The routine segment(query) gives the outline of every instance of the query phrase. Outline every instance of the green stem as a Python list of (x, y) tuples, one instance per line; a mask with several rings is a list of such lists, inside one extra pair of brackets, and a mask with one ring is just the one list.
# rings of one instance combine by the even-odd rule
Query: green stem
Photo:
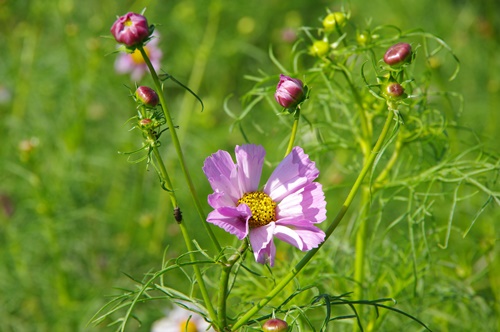
[(395, 143), (395, 147), (393, 153), (387, 163), (383, 170), (380, 173), (374, 182), (374, 186), (376, 190), (377, 189), (381, 187), (386, 180), (390, 171), (395, 164), (398, 158), (402, 148), (404, 144), (403, 143), (399, 138)]
[(159, 152), (155, 141), (152, 145), (153, 153), (157, 162), (160, 172), (161, 177), (166, 189), (169, 194), (171, 201), (173, 207), (178, 207), (177, 199), (175, 194), (172, 188), (172, 183), (169, 177), (165, 166), (160, 153)]
[(220, 245), (212, 230), (206, 221), (206, 216), (203, 210), (202, 206), (195, 189), (193, 182), (189, 173), (177, 134), (165, 100), (161, 83), (155, 70), (143, 46), (138, 47), (138, 48), (142, 55), (144, 60), (150, 71), (157, 92), (159, 97), (161, 106), (166, 120), (175, 150), (179, 160), (180, 165), (197, 211), (202, 222), (202, 224), (208, 234), (218, 253), (222, 250)]
[(222, 327), (227, 327), (227, 311), (226, 307), (228, 292), (227, 292), (230, 274), (233, 266), (237, 262), (248, 247), (248, 241), (244, 240), (241, 245), (237, 252), (232, 255), (226, 264), (224, 264), (221, 275), (218, 298), (218, 319)]
[(286, 287), (286, 286), (304, 267), (312, 258), (323, 245), (337, 227), (349, 208), (365, 177), (371, 169), (374, 161), (381, 149), (390, 129), (393, 116), (393, 112), (389, 111), (383, 128), (377, 141), (348, 195), (343, 205), (334, 219), (325, 232), (326, 236), (325, 241), (316, 248), (309, 251), (295, 266), (275, 287), (270, 293), (256, 304), (231, 327), (234, 332), (245, 324), (261, 309)]
[[(220, 20), (221, 6), (220, 0), (212, 0), (208, 12), (209, 14), (203, 37), (195, 54), (190, 77), (188, 81), (187, 86), (194, 91), (198, 91), (206, 70), (207, 63), (210, 58), (210, 54), (216, 39)], [(181, 111), (178, 117), (178, 125), (179, 123), (178, 135), (181, 141), (182, 141), (188, 127), (187, 124), (191, 116), (192, 116), (195, 100), (190, 92), (186, 91), (181, 105)]]
[[(166, 187), (171, 198), (172, 206), (178, 207), (177, 201), (175, 193), (172, 189), (172, 183), (169, 177), (160, 153), (155, 143), (153, 146), (153, 152), (158, 164), (162, 179), (165, 183), (165, 187)], [(208, 303), (206, 306), (208, 312), (211, 318), (215, 318), (216, 314), (214, 309), (208, 296), (208, 292), (202, 278), (201, 272), (196, 264), (194, 268), (199, 287), (202, 294), (206, 303)], [(178, 222), (180, 228), (189, 253), (190, 259), (193, 262), (197, 261), (194, 255), (194, 250), (193, 245), (188, 232), (186, 228), (184, 223)]]
[[(356, 283), (354, 294), (355, 298), (362, 298), (364, 279), (365, 251), (366, 245), (366, 222), (365, 222), (369, 212), (370, 194), (370, 187), (366, 185), (362, 187), (361, 212), (359, 218), (359, 227), (356, 234), (355, 250), (354, 275), (354, 280)], [(356, 331), (358, 328), (357, 323), (352, 326)]]
[[(217, 319), (217, 313), (216, 313), (207, 289), (202, 275), (198, 265), (193, 264), (193, 268), (196, 276), (197, 282), (199, 287), (208, 313), (214, 327), (218, 330), (217, 327), (222, 326)], [(179, 226), (188, 250), (191, 262), (196, 262), (196, 258), (194, 254), (194, 248), (185, 224), (186, 223), (179, 223)]]
[(296, 136), (296, 132), (297, 133), (300, 116), (300, 107), (297, 107), (294, 113), (294, 120), (292, 128), (291, 134), (288, 145), (285, 155), (285, 157), (290, 153), (293, 147)]
[[(201, 204), (196, 193), (193, 183), (189, 174), (172, 119), (167, 108), (161, 84), (157, 74), (153, 67), (151, 62), (143, 46), (138, 47), (149, 69), (159, 96), (160, 102), (172, 139), (174, 146), (180, 162), (182, 171), (184, 175), (198, 212), (202, 221), (202, 223), (210, 236), (218, 252), (222, 250), (214, 234), (205, 221), (205, 216), (202, 209)], [(208, 293), (204, 280), (198, 265), (193, 264), (193, 267), (200, 290), (207, 310), (211, 320), (215, 326), (219, 325), (217, 321), (217, 316)], [(190, 237), (184, 224), (178, 221), (185, 242), (188, 250), (190, 253), (190, 259), (193, 263), (196, 262), (193, 251), (193, 245)], [(163, 164), (163, 169), (167, 172), (162, 161), (160, 164), (160, 170)], [(161, 158), (159, 152), (155, 152), (155, 157), (157, 156)], [(172, 190), (171, 197), (175, 197)], [(176, 203), (173, 207), (177, 207)]]

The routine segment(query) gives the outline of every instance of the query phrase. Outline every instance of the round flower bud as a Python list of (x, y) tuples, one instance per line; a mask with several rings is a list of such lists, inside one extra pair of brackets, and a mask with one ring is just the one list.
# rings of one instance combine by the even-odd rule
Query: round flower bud
[(398, 66), (411, 61), (412, 49), (410, 44), (406, 43), (397, 43), (389, 48), (386, 52), (384, 56), (384, 62), (391, 66)]
[(262, 327), (264, 332), (285, 332), (289, 330), (289, 327), (286, 321), (279, 319), (275, 318), (267, 320)]
[(136, 99), (141, 102), (145, 105), (149, 107), (153, 107), (157, 106), (159, 102), (159, 98), (156, 92), (152, 89), (146, 86), (139, 86), (136, 91), (135, 94)]
[(149, 37), (150, 31), (147, 20), (144, 16), (134, 13), (130, 12), (120, 17), (115, 21), (110, 30), (116, 41), (129, 47), (137, 45), (141, 43)]
[(148, 118), (144, 118), (139, 121), (140, 126), (142, 127), (146, 127), (152, 124), (152, 120)]
[(305, 93), (303, 83), (300, 79), (294, 79), (290, 77), (280, 74), (280, 80), (277, 86), (274, 96), (276, 100), (282, 107), (287, 108), (292, 108), (296, 106), (305, 99)]
[(357, 43), (363, 46), (366, 46), (372, 39), (370, 32), (365, 30), (366, 31), (358, 31), (356, 37)]
[(401, 97), (404, 97), (404, 88), (398, 83), (393, 82), (388, 84), (384, 87), (384, 94), (390, 98), (395, 99), (397, 99)]
[(311, 55), (315, 56), (322, 57), (327, 54), (330, 48), (330, 46), (328, 43), (328, 42), (322, 40), (318, 40), (314, 42), (310, 48), (310, 51)]
[(334, 31), (336, 26), (340, 27), (344, 26), (346, 21), (346, 17), (344, 13), (340, 12), (334, 12), (329, 14), (324, 18), (323, 22), (323, 26), (326, 32), (330, 32)]

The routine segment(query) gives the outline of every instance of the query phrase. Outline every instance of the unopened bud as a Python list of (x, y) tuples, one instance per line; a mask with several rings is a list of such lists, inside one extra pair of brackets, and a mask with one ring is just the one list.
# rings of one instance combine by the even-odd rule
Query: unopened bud
[(152, 122), (152, 120), (148, 118), (144, 118), (139, 121), (139, 123), (141, 127), (145, 127), (151, 124)]
[(364, 46), (370, 43), (372, 38), (370, 32), (365, 30), (366, 31), (357, 32), (356, 39), (358, 43), (359, 44), (363, 46)]
[(145, 105), (149, 107), (153, 107), (157, 106), (159, 102), (159, 98), (157, 93), (152, 89), (146, 86), (139, 86), (136, 91), (135, 93), (136, 99)]
[(287, 108), (293, 108), (306, 99), (303, 82), (301, 80), (292, 78), (281, 74), (280, 76), (280, 80), (277, 86), (276, 91), (274, 96), (276, 100), (282, 107)]
[(323, 26), (326, 32), (331, 32), (335, 30), (336, 26), (341, 27), (345, 25), (346, 20), (346, 16), (344, 13), (340, 12), (334, 12), (329, 14), (324, 18), (323, 22)]
[(391, 66), (398, 66), (411, 61), (412, 53), (412, 49), (410, 44), (406, 43), (397, 43), (389, 48), (386, 52), (384, 56), (384, 62)]
[(317, 40), (311, 45), (310, 50), (310, 54), (314, 56), (321, 57), (325, 56), (328, 52), (330, 48), (330, 46), (328, 42), (321, 40)]
[(274, 318), (272, 318), (265, 322), (262, 327), (264, 332), (285, 332), (289, 330), (289, 327), (286, 321), (280, 319)]
[(388, 97), (392, 99), (397, 99), (402, 98), (405, 96), (405, 92), (403, 87), (398, 83), (393, 82), (388, 84), (384, 87), (384, 94)]
[(135, 46), (140, 44), (146, 40), (149, 36), (151, 31), (148, 25), (147, 19), (142, 15), (130, 12), (120, 17), (115, 21), (110, 30), (116, 41), (129, 47)]

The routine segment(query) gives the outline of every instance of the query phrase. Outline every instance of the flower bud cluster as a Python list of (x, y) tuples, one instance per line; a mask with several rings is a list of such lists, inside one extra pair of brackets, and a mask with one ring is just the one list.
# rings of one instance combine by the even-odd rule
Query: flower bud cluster
[(383, 56), (383, 60), (386, 65), (389, 72), (388, 77), (385, 82), (381, 86), (381, 94), (391, 105), (395, 102), (400, 101), (408, 97), (402, 85), (405, 82), (401, 82), (405, 67), (413, 61), (414, 55), (411, 45), (409, 43), (401, 42), (393, 45), (388, 48)]
[(163, 112), (155, 110), (159, 104), (159, 96), (154, 90), (146, 86), (139, 86), (133, 95), (133, 97), (138, 106), (138, 126), (143, 132), (144, 136), (150, 139), (156, 140), (157, 136), (156, 130), (165, 123)]
[(331, 50), (337, 47), (342, 36), (339, 40), (332, 43), (329, 39), (334, 32), (342, 33), (342, 29), (346, 24), (349, 18), (349, 15), (343, 12), (337, 11), (339, 12), (332, 12), (327, 14), (322, 21), (323, 29), (320, 30), (320, 34), (323, 34), (322, 38), (313, 41), (309, 49), (309, 54), (315, 57), (322, 58), (328, 56)]

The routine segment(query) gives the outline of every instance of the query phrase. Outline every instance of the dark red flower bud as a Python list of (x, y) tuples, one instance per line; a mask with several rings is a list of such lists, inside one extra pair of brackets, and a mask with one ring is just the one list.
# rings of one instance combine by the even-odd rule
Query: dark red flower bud
[(289, 327), (286, 321), (279, 319), (275, 318), (267, 320), (262, 327), (264, 332), (284, 332), (288, 331)]
[(153, 107), (157, 106), (159, 102), (159, 98), (156, 92), (152, 89), (148, 87), (144, 86), (139, 86), (136, 91), (135, 94), (137, 100), (141, 102), (145, 105), (149, 107)]
[(147, 20), (144, 16), (134, 13), (130, 12), (125, 15), (120, 17), (115, 21), (110, 30), (116, 41), (129, 47), (137, 45), (141, 43), (149, 37), (150, 31)]
[(389, 48), (386, 52), (384, 56), (384, 62), (391, 66), (398, 66), (402, 64), (407, 63), (411, 61), (412, 51), (411, 45), (407, 43), (397, 43)]
[(295, 79), (281, 74), (279, 82), (274, 96), (276, 100), (282, 107), (287, 108), (292, 108), (296, 106), (304, 100), (306, 96), (305, 95), (304, 87), (303, 83), (299, 79)]
[(385, 89), (384, 94), (390, 98), (396, 99), (402, 97), (404, 97), (405, 91), (404, 93), (404, 88), (398, 83), (393, 82), (386, 85), (384, 91)]

